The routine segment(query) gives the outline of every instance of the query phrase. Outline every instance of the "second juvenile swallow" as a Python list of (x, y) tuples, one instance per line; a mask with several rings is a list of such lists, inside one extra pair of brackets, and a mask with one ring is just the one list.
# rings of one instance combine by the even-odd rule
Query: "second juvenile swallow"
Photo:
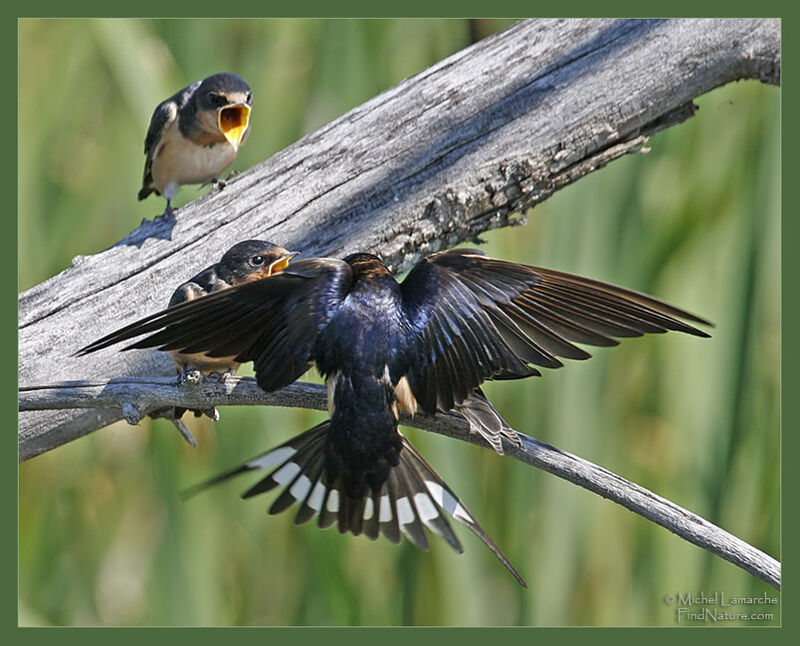
[(249, 123), (252, 104), (252, 91), (244, 80), (232, 73), (218, 73), (187, 86), (157, 106), (152, 116), (144, 144), (146, 159), (142, 186), (137, 199), (142, 200), (153, 192), (166, 198), (165, 215), (172, 212), (171, 202), (181, 185), (192, 184), (220, 183), (220, 175), (234, 160), (249, 131)]
[[(174, 307), (212, 293), (247, 282), (271, 277), (285, 270), (297, 252), (290, 252), (284, 248), (267, 241), (257, 240), (247, 240), (236, 244), (225, 252), (220, 261), (206, 268), (178, 287), (169, 300), (168, 307)], [(241, 363), (235, 360), (235, 356), (209, 356), (203, 352), (189, 353), (172, 350), (170, 353), (177, 365), (180, 373), (185, 374), (192, 369), (196, 369), (203, 373), (234, 374)]]
[[(172, 307), (245, 282), (272, 277), (285, 269), (296, 253), (267, 241), (257, 240), (246, 240), (235, 245), (225, 252), (220, 261), (206, 268), (178, 287), (170, 298), (168, 306)], [(170, 351), (171, 355), (176, 364), (180, 380), (184, 380), (194, 369), (204, 374), (219, 374), (223, 379), (229, 374), (235, 374), (240, 364), (233, 356), (223, 357), (210, 357), (202, 353), (182, 353), (178, 351)], [(186, 409), (176, 407), (167, 411), (157, 411), (156, 417), (165, 417), (172, 420), (190, 444), (194, 443), (188, 430), (179, 421)], [(205, 414), (216, 421), (219, 417), (215, 407), (208, 410), (194, 411), (196, 417)]]
[[(295, 523), (304, 523), (317, 515), (320, 528), (336, 523), (339, 531), (399, 541), (402, 533), (423, 550), (429, 549), (425, 526), (460, 552), (462, 547), (446, 519), (446, 513), (476, 533), (521, 584), (525, 582), (455, 494), (398, 431), (399, 412), (460, 410), (483, 420), (491, 407), (477, 388), (487, 379), (517, 379), (541, 374), (535, 366), (557, 368), (563, 365), (559, 358), (585, 359), (591, 356), (575, 343), (610, 347), (619, 338), (676, 330), (705, 338), (708, 334), (678, 319), (708, 324), (702, 319), (645, 294), (571, 274), (489, 258), (477, 249), (458, 249), (434, 254), (419, 262), (399, 284), (376, 255), (354, 254), (342, 260), (319, 258), (296, 261), (275, 278), (236, 286), (146, 317), (82, 349), (85, 354), (143, 334), (153, 333), (125, 349), (146, 348), (234, 357), (238, 362), (253, 361), (258, 384), (268, 393), (295, 381), (314, 363), (328, 383), (329, 420), (205, 484), (212, 484), (252, 470), (270, 469), (270, 473), (243, 494), (244, 498), (278, 487), (284, 488), (269, 510), (273, 514), (299, 503)], [(478, 422), (479, 430), (493, 446), (500, 443), (504, 424), (498, 414), (494, 423)]]

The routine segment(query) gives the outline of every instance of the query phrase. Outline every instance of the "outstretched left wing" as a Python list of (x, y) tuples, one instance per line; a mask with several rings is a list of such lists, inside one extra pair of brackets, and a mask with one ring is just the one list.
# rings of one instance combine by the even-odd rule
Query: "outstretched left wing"
[(413, 268), (401, 285), (404, 307), (416, 334), (412, 363), (407, 378), (417, 402), (429, 414), (438, 409), (449, 410), (463, 402), (484, 380), (517, 378), (540, 374), (534, 366), (557, 368), (563, 365), (559, 358), (584, 359), (592, 356), (574, 343), (602, 346), (617, 345), (616, 339), (675, 330), (703, 337), (708, 334), (679, 320), (684, 319), (708, 325), (707, 321), (645, 294), (599, 281), (552, 270), (493, 259), (475, 249), (458, 249), (430, 255)]

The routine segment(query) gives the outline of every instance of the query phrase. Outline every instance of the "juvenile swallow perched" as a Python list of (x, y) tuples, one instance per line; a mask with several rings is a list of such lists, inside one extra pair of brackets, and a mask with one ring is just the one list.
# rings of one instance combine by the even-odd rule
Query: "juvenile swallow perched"
[[(703, 337), (709, 335), (678, 319), (707, 324), (704, 320), (647, 295), (575, 275), (493, 259), (478, 250), (460, 249), (433, 254), (416, 265), (400, 285), (376, 256), (355, 253), (343, 261), (325, 258), (299, 260), (271, 279), (239, 285), (146, 317), (82, 349), (83, 354), (147, 333), (154, 333), (125, 349), (154, 347), (186, 353), (205, 352), (212, 356), (234, 356), (238, 362), (253, 361), (258, 384), (269, 392), (297, 380), (313, 362), (327, 381), (330, 420), (212, 480), (209, 484), (255, 469), (273, 470), (242, 495), (248, 497), (279, 486), (284, 488), (269, 510), (275, 514), (299, 502), (295, 522), (302, 523), (317, 515), (320, 528), (336, 523), (340, 532), (363, 533), (374, 540), (380, 533), (397, 543), (403, 533), (419, 548), (429, 549), (424, 527), (443, 537), (456, 551), (462, 549), (443, 512), (468, 525), (523, 585), (521, 577), (458, 498), (398, 431), (399, 410), (433, 413), (465, 406), (480, 417), (481, 403), (478, 388), (484, 380), (521, 378), (542, 374), (533, 366), (561, 367), (560, 357), (586, 360), (590, 355), (574, 343), (614, 346), (617, 338), (676, 330)], [(498, 425), (486, 425), (481, 431), (493, 445)]]
[[(254, 240), (246, 240), (235, 245), (225, 252), (220, 261), (206, 268), (178, 287), (169, 300), (169, 307), (194, 300), (202, 296), (246, 282), (270, 277), (283, 271), (297, 252), (291, 252), (268, 241)], [(190, 372), (195, 369), (205, 374), (219, 373), (223, 378), (229, 374), (235, 374), (240, 364), (233, 356), (223, 357), (209, 357), (202, 353), (182, 353), (177, 350), (170, 353), (178, 368), (179, 377), (183, 379)], [(195, 411), (195, 415), (206, 414), (213, 419), (219, 419), (215, 408), (207, 411)], [(173, 412), (175, 420), (181, 417), (185, 409), (175, 408)]]
[(146, 160), (142, 187), (137, 197), (141, 201), (153, 192), (166, 198), (165, 215), (172, 212), (171, 202), (181, 185), (192, 184), (219, 183), (220, 174), (232, 164), (249, 131), (249, 121), (252, 104), (252, 91), (245, 81), (232, 73), (218, 73), (187, 86), (157, 106), (151, 119), (144, 145)]
[[(224, 253), (220, 261), (206, 268), (178, 287), (170, 298), (168, 306), (172, 307), (242, 283), (271, 277), (285, 270), (296, 253), (267, 241), (248, 240), (236, 244)], [(214, 372), (233, 374), (241, 363), (236, 361), (234, 356), (222, 357), (217, 356), (211, 357), (203, 353), (183, 353), (176, 350), (169, 351), (180, 371), (184, 375), (188, 370), (196, 369), (206, 374)]]

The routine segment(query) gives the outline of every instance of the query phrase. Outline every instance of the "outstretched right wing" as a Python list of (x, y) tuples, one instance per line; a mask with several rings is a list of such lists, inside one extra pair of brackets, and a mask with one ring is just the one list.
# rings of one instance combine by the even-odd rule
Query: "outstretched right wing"
[(149, 333), (147, 337), (128, 346), (124, 350), (156, 347), (165, 351), (175, 350), (185, 354), (203, 353), (211, 357), (234, 357), (238, 363), (253, 361), (258, 383), (265, 391), (272, 391), (291, 383), (308, 370), (311, 350), (319, 332), (335, 313), (349, 289), (352, 277), (349, 265), (340, 260), (321, 258), (296, 261), (281, 273), (266, 280), (251, 281), (180, 304), (144, 318), (96, 341), (80, 350), (77, 354), (82, 355)]

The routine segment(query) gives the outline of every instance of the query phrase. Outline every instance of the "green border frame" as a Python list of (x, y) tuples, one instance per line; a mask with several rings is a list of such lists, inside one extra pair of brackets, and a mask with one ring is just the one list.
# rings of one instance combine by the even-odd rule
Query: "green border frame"
[[(675, 634), (657, 634), (647, 628), (605, 628), (601, 634), (575, 635), (576, 628), (536, 628), (532, 635), (527, 627), (494, 629), (490, 628), (284, 628), (236, 628), (237, 637), (255, 638), (254, 631), (269, 630), (270, 634), (256, 637), (286, 641), (316, 639), (350, 643), (418, 639), (422, 637), (485, 643), (487, 638), (501, 638), (506, 643), (529, 643), (534, 639), (562, 637), (590, 639), (674, 641)], [(527, 3), (517, 0), (496, 0), (490, 4), (474, 2), (450, 3), (446, 6), (414, 1), (380, 7), (375, 2), (337, 2), (335, 7), (317, 0), (301, 6), (285, 4), (270, 6), (252, 1), (237, 4), (236, 13), (242, 16), (263, 14), (278, 17), (344, 16), (419, 17), (476, 16), (512, 17), (536, 14), (586, 16), (600, 16), (597, 4), (582, 3), (567, 10), (564, 6)], [(3, 549), (2, 629), (10, 643), (26, 643), (49, 639), (101, 644), (111, 637), (124, 643), (140, 643), (143, 639), (176, 638), (164, 634), (169, 628), (104, 628), (72, 634), (74, 628), (17, 628), (17, 469), (10, 466), (1, 473), (9, 500), (7, 512), (14, 515), (2, 537)], [(15, 96), (17, 85), (17, 19), (21, 17), (69, 16), (197, 16), (220, 17), (220, 4), (175, 2), (167, 7), (161, 2), (140, 2), (135, 6), (90, 2), (72, 3), (68, 6), (52, 1), (17, 7), (13, 15), (3, 15), (1, 45), (4, 77), (12, 80)], [(782, 392), (799, 393), (800, 380), (790, 359), (797, 356), (799, 340), (792, 332), (800, 328), (800, 314), (795, 277), (800, 275), (800, 256), (793, 247), (800, 237), (800, 223), (796, 217), (782, 217)], [(776, 3), (735, 7), (720, 3), (702, 9), (694, 3), (670, 4), (669, 9), (679, 15), (785, 15), (788, 9)], [(795, 203), (790, 197), (797, 192), (797, 151), (791, 144), (797, 141), (798, 122), (791, 118), (782, 121), (782, 152), (782, 189), (786, 187), (787, 204)], [(794, 431), (800, 421), (800, 399), (786, 396), (781, 401), (782, 427), (791, 431), (782, 436), (782, 455), (795, 455), (798, 438)], [(16, 218), (11, 219), (9, 234), (2, 239), (2, 271), (17, 277)], [(790, 584), (787, 592), (781, 592), (782, 627), (757, 636), (768, 641), (784, 638), (786, 630), (794, 631), (793, 613), (783, 611), (792, 606), (794, 586)], [(17, 210), (16, 176), (17, 158), (9, 155), (3, 161), (2, 179), (6, 200)], [(790, 66), (796, 57), (793, 38), (795, 20), (783, 17), (782, 67), (788, 54)], [(640, 16), (653, 10), (638, 3), (615, 3), (613, 7), (602, 5), (603, 14), (632, 15)], [(179, 637), (198, 642), (216, 643), (220, 637), (216, 629), (189, 628)], [(16, 331), (12, 332), (12, 306), (2, 310), (3, 342), (16, 345)], [(789, 106), (785, 114), (796, 114), (790, 107), (798, 104), (790, 75), (789, 87), (782, 83), (782, 107)], [(789, 513), (784, 519), (782, 545), (793, 544), (797, 520)], [(753, 641), (755, 626), (740, 636), (735, 629), (723, 628), (725, 641)], [(798, 477), (796, 469), (782, 470), (782, 491), (793, 491)], [(16, 401), (11, 402), (12, 387), (0, 390), (5, 411), (16, 410)], [(16, 102), (6, 101), (2, 109), (8, 118), (4, 122), (16, 124)], [(8, 456), (16, 455), (16, 436), (9, 432), (7, 436)], [(681, 634), (681, 638), (708, 638), (697, 634), (701, 628), (687, 628), (692, 635)], [(655, 628), (658, 633), (668, 629)]]

